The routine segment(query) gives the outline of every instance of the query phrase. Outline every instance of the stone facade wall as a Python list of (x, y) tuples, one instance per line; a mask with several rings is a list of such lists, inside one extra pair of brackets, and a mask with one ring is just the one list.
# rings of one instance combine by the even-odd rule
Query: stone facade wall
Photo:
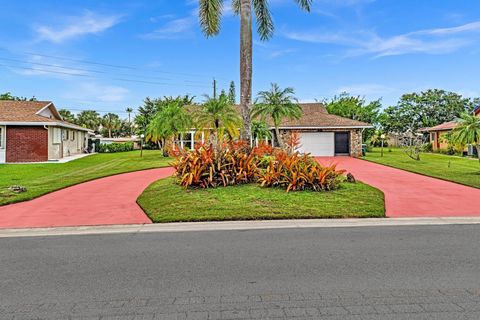
[(6, 162), (33, 162), (48, 161), (48, 131), (41, 126), (7, 126), (6, 135)]
[(360, 129), (354, 129), (350, 130), (350, 155), (353, 157), (361, 157), (362, 155), (362, 130)]

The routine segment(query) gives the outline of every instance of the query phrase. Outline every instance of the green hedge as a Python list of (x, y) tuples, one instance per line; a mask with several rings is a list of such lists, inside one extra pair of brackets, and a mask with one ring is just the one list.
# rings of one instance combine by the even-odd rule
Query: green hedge
[(135, 148), (133, 142), (126, 142), (124, 143), (118, 143), (104, 144), (100, 144), (99, 147), (98, 152), (101, 153), (111, 153), (122, 152), (131, 151)]

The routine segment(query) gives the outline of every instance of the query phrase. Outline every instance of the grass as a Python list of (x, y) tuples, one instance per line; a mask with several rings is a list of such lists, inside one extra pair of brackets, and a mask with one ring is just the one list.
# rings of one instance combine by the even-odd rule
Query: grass
[(384, 200), (383, 193), (373, 187), (360, 183), (353, 184), (345, 183), (340, 189), (329, 192), (293, 192), (287, 193), (282, 189), (263, 188), (256, 184), (252, 184), (211, 189), (190, 189), (186, 190), (175, 184), (173, 178), (159, 180), (149, 186), (137, 200), (139, 204), (154, 222), (216, 221), (227, 220), (295, 219), (308, 218), (323, 218), (384, 217)]
[[(171, 158), (163, 158), (160, 152), (155, 150), (144, 150), (141, 158), (139, 151), (105, 154), (99, 154), (93, 155), (66, 163), (26, 164), (8, 164), (0, 165), (0, 205), (12, 203), (31, 199), (50, 192), (76, 184), (98, 178), (116, 174), (160, 167), (168, 166), (171, 161)], [(17, 194), (10, 191), (7, 188), (13, 185), (19, 185), (27, 188), (27, 192)]]
[(454, 182), (473, 187), (480, 188), (480, 165), (478, 160), (434, 153), (422, 153), (420, 156), (421, 161), (416, 161), (410, 158), (400, 149), (393, 148), (390, 153), (386, 147), (384, 150), (384, 157), (381, 157), (380, 149), (376, 148), (372, 152), (368, 152), (365, 159), (374, 162), (417, 173)]

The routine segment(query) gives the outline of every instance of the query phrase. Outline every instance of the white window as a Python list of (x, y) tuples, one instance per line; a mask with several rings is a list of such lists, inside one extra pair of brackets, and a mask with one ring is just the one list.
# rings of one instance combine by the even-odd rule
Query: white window
[(6, 148), (5, 147), (5, 127), (1, 126), (0, 127), (0, 149)]
[(75, 131), (72, 131), (71, 134), (71, 140), (74, 141), (75, 139)]
[(53, 144), (60, 144), (62, 139), (62, 130), (60, 128), (54, 127), (53, 130)]

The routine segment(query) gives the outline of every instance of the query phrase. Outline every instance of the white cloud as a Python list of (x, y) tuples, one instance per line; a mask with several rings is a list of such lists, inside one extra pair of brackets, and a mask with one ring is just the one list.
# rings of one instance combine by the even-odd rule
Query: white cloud
[(290, 54), (291, 53), (293, 53), (297, 51), (296, 49), (279, 49), (281, 50), (277, 50), (270, 52), (269, 57), (271, 58), (275, 58)]
[(68, 21), (60, 26), (53, 27), (51, 26), (38, 26), (34, 29), (38, 35), (39, 39), (56, 43), (60, 43), (67, 40), (78, 37), (90, 34), (98, 34), (118, 24), (120, 20), (120, 16), (114, 15), (101, 15), (87, 10), (83, 15), (75, 17), (71, 17), (67, 19)]
[(472, 43), (471, 33), (480, 33), (480, 21), (449, 28), (426, 29), (387, 37), (383, 37), (374, 32), (370, 31), (341, 32), (335, 33), (325, 31), (291, 32), (287, 32), (283, 35), (289, 39), (306, 42), (329, 44), (334, 44), (348, 48), (347, 49), (345, 56), (355, 56), (369, 54), (378, 57), (418, 53), (435, 54), (441, 54), (453, 52)]
[(191, 17), (187, 17), (185, 18), (181, 18), (172, 20), (166, 23), (161, 27), (147, 34), (143, 35), (144, 38), (151, 39), (174, 39), (184, 37), (191, 34), (192, 28), (194, 25), (194, 19)]
[(103, 85), (96, 83), (81, 83), (69, 92), (66, 93), (64, 97), (65, 99), (76, 100), (91, 100), (101, 102), (115, 103), (124, 102), (128, 95), (130, 91), (126, 88), (118, 86), (110, 85)]

